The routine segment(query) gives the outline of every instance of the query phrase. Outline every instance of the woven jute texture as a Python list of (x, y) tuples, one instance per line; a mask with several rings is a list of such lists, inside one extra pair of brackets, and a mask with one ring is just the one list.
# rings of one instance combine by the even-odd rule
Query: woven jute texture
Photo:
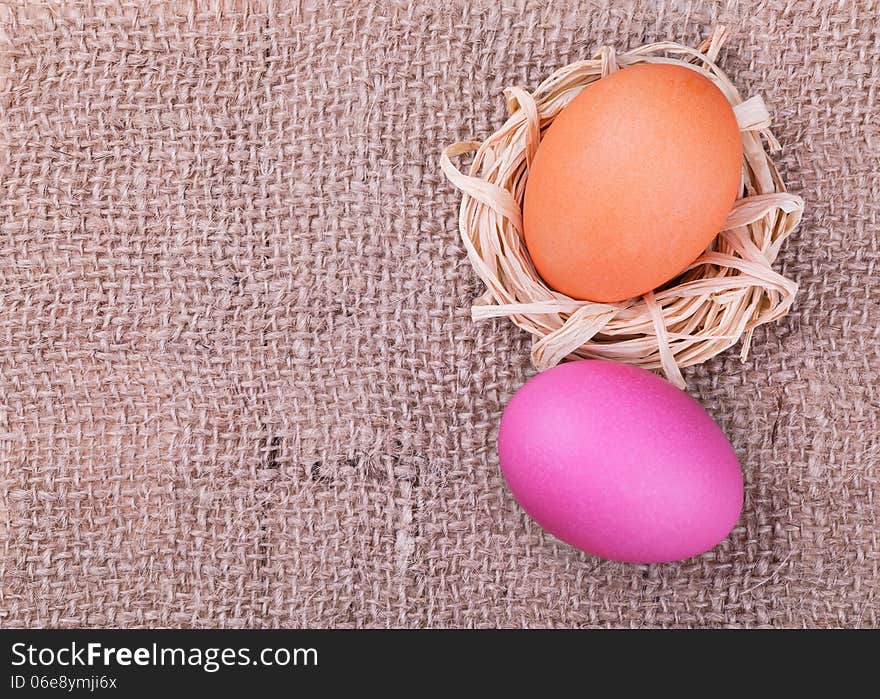
[[(0, 188), (0, 626), (232, 627), (311, 626), (876, 626), (880, 620), (880, 291), (879, 286), (880, 6), (835, 2), (541, 4), (445, 3), (107, 4), (2, 7), (2, 184)], [(727, 541), (695, 560), (643, 567), (600, 561), (553, 540), (525, 516), (504, 486), (495, 451), (497, 424), (505, 402), (530, 374), (528, 337), (506, 320), (472, 323), (468, 307), (481, 288), (457, 235), (458, 194), (437, 170), (439, 150), (455, 140), (486, 138), (504, 121), (506, 85), (533, 87), (553, 70), (611, 43), (621, 50), (664, 38), (697, 46), (716, 22), (734, 30), (719, 62), (744, 94), (763, 94), (783, 150), (775, 156), (789, 189), (807, 199), (806, 217), (783, 249), (775, 268), (801, 286), (792, 314), (757, 331), (745, 364), (735, 348), (685, 373), (689, 388), (728, 434), (743, 464), (747, 492), (742, 518)]]

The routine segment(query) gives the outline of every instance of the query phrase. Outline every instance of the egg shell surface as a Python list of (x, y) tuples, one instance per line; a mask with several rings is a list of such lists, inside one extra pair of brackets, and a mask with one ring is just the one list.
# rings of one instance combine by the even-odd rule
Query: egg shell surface
[(514, 395), (504, 412), (499, 429), (498, 449), (501, 468), (512, 494), (531, 517), (558, 538), (590, 554), (617, 561), (649, 563), (686, 559), (712, 548), (728, 535), (740, 515), (743, 499), (742, 472), (734, 450), (720, 428), (695, 400), (662, 378), (638, 367), (599, 360), (582, 360), (559, 365), (533, 377)]
[(585, 87), (556, 117), (546, 131), (529, 170), (524, 198), (523, 219), (525, 244), (540, 276), (553, 288), (573, 298), (613, 303), (646, 293), (674, 278), (702, 253), (724, 225), (741, 186), (742, 175), (742, 142), (734, 111), (723, 93), (708, 78), (687, 67), (665, 64), (642, 64), (624, 68)]

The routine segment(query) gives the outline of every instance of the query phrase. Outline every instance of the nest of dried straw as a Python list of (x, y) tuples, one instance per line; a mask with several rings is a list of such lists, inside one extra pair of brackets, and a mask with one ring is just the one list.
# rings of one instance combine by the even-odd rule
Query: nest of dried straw
[[(603, 358), (661, 370), (671, 382), (684, 387), (680, 368), (705, 361), (743, 339), (742, 358), (746, 357), (754, 328), (786, 315), (793, 302), (798, 286), (771, 269), (784, 240), (802, 218), (803, 199), (788, 193), (767, 151), (780, 148), (769, 130), (770, 118), (760, 96), (745, 100), (714, 62), (728, 32), (719, 26), (697, 50), (667, 41), (648, 45), (618, 56), (612, 47), (603, 47), (593, 59), (576, 62), (557, 70), (531, 93), (519, 87), (504, 90), (510, 115), (502, 127), (483, 142), (461, 142), (448, 147), (441, 156), (441, 168), (450, 181), (464, 193), (458, 224), (470, 261), (487, 288), (471, 309), (474, 320), (505, 316), (533, 335), (532, 362), (541, 371), (567, 358)], [(542, 131), (585, 86), (617, 70), (643, 62), (683, 64), (713, 80), (732, 104), (741, 130), (744, 156), (742, 189), (722, 231), (705, 252), (673, 281), (646, 295), (618, 303), (597, 303), (573, 299), (548, 287), (537, 274), (523, 242), (521, 206), (530, 163), (538, 147)], [(455, 167), (450, 158), (477, 151), (467, 176)]]

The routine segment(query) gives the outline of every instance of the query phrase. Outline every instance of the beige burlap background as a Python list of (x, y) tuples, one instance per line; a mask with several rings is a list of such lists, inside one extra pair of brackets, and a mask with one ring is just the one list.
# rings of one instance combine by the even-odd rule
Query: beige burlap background
[[(0, 621), (1, 626), (875, 626), (880, 620), (880, 348), (878, 212), (880, 208), (880, 27), (878, 3), (792, 2), (549, 4), (386, 3), (256, 4), (192, 11), (183, 3), (4, 7), (0, 264)], [(745, 365), (735, 349), (686, 373), (691, 390), (723, 427), (741, 457), (746, 483), (745, 512), (728, 541), (696, 560), (643, 567), (598, 561), (554, 540), (527, 519), (503, 485), (495, 452), (496, 425), (505, 402), (530, 374), (527, 337), (505, 320), (472, 324), (468, 307), (480, 288), (455, 230), (459, 196), (437, 171), (440, 147), (463, 138), (484, 138), (503, 121), (505, 85), (534, 86), (552, 70), (611, 42), (621, 49), (668, 37), (695, 46), (718, 20), (736, 30), (720, 61), (745, 94), (764, 94), (784, 149), (777, 159), (790, 189), (808, 200), (806, 217), (783, 251), (778, 268), (802, 286), (792, 315), (758, 331)]]

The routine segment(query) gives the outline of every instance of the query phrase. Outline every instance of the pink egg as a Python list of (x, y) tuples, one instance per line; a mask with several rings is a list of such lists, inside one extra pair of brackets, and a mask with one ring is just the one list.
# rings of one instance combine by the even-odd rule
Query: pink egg
[(537, 522), (556, 537), (588, 553), (612, 560), (641, 563), (663, 562), (688, 558), (710, 549), (727, 536), (739, 517), (743, 499), (743, 480), (736, 454), (720, 428), (695, 400), (660, 377), (637, 367), (604, 361), (590, 360), (565, 363), (533, 377), (513, 397), (502, 416), (498, 440), (499, 457), (503, 474), (515, 498)]

